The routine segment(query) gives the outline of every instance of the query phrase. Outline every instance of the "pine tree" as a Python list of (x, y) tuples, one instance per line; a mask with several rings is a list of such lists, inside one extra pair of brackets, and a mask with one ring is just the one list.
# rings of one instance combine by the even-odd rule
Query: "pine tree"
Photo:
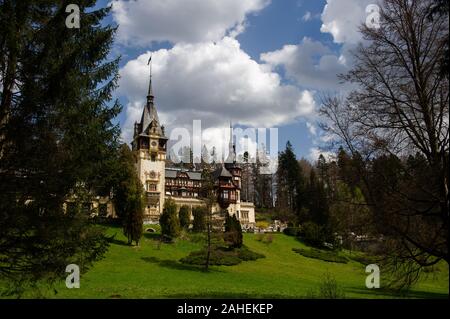
[(179, 236), (180, 232), (180, 222), (178, 218), (177, 209), (176, 203), (171, 199), (165, 200), (164, 208), (159, 220), (161, 228), (161, 233), (163, 237), (168, 239), (171, 241)]
[[(297, 160), (291, 144), (288, 140), (285, 151), (279, 154), (277, 176), (277, 201), (276, 205), (279, 210), (284, 210), (291, 222), (298, 222), (299, 216), (305, 203), (304, 192), (304, 184), (305, 184), (302, 170)], [(296, 221), (292, 216), (297, 216)]]
[(118, 176), (114, 193), (114, 202), (118, 216), (122, 218), (123, 226), (123, 231), (128, 240), (128, 244), (132, 244), (132, 240), (138, 245), (143, 232), (143, 186), (137, 174), (134, 164), (135, 160), (132, 151), (125, 143), (121, 147), (119, 157), (119, 164), (117, 172)]
[(193, 219), (193, 229), (192, 227), (193, 232), (198, 232), (196, 233), (204, 232), (206, 229), (206, 214), (207, 216), (206, 208), (202, 206), (203, 207), (194, 207), (192, 211)]
[(110, 188), (108, 176), (116, 155), (120, 128), (112, 124), (112, 120), (120, 111), (119, 103), (109, 103), (118, 78), (118, 60), (108, 60), (115, 29), (103, 23), (103, 19), (108, 15), (109, 9), (96, 7), (93, 0), (77, 0), (80, 11), (81, 29), (68, 29), (65, 24), (66, 15), (65, 9), (69, 1), (6, 0), (0, 2), (0, 248), (1, 254), (0, 275), (21, 283), (30, 282), (35, 283), (42, 278), (51, 280), (65, 275), (65, 266), (71, 263), (78, 263), (84, 269), (92, 262), (100, 258), (107, 248), (107, 242), (101, 232), (78, 207), (70, 215), (64, 212), (65, 202), (70, 198), (74, 208), (89, 203), (94, 193), (109, 193)]
[(185, 205), (184, 205), (182, 206), (181, 206), (178, 213), (179, 215), (180, 227), (184, 229), (188, 229), (190, 224), (190, 214), (189, 207)]
[(243, 244), (243, 239), (242, 228), (240, 223), (236, 217), (235, 213), (231, 216), (226, 212), (225, 222), (224, 229), (225, 227), (224, 238), (225, 242), (227, 242), (230, 248), (241, 248)]

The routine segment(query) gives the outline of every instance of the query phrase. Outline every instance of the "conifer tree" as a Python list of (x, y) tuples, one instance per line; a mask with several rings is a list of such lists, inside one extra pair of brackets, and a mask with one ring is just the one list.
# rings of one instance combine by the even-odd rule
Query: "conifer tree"
[(193, 232), (204, 232), (206, 229), (206, 217), (207, 213), (205, 207), (194, 207), (192, 211), (193, 219), (193, 229), (192, 227)]
[(177, 207), (173, 199), (167, 199), (165, 202), (163, 212), (160, 217), (160, 223), (162, 236), (172, 241), (175, 238), (179, 236), (180, 232), (180, 223), (178, 217), (177, 211)]
[(185, 205), (184, 205), (180, 207), (178, 214), (179, 215), (180, 227), (184, 229), (188, 229), (190, 224), (190, 214), (189, 207)]
[(128, 244), (132, 244), (133, 240), (138, 245), (143, 232), (143, 186), (137, 174), (134, 164), (134, 157), (129, 147), (125, 143), (120, 148), (119, 163), (117, 174), (119, 175), (116, 184), (114, 199), (117, 215), (122, 218), (123, 227), (123, 231), (128, 240)]
[(242, 229), (241, 225), (234, 213), (232, 216), (227, 213), (226, 214), (225, 221), (225, 225), (224, 240), (228, 243), (230, 248), (241, 248), (243, 244), (243, 240)]
[[(108, 14), (109, 8), (96, 7), (96, 0), (77, 0), (80, 11), (80, 28), (68, 29), (65, 23), (67, 14), (65, 10), (70, 1), (5, 0), (0, 2), (0, 252), (0, 277), (6, 277), (18, 283), (34, 283), (43, 278), (51, 281), (66, 275), (65, 268), (68, 264), (76, 263), (85, 268), (105, 252), (107, 243), (102, 233), (78, 207), (88, 207), (93, 194), (109, 194), (110, 170), (115, 160), (120, 128), (111, 122), (120, 111), (120, 104), (110, 101), (118, 78), (118, 59), (110, 60), (109, 55), (115, 29), (101, 22)], [(73, 214), (65, 214), (64, 205), (70, 198), (74, 208)]]

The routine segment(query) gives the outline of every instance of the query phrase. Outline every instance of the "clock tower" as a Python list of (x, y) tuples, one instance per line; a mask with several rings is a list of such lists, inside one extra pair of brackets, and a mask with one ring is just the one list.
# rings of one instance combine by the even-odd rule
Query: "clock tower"
[(135, 154), (138, 175), (141, 181), (145, 191), (144, 208), (145, 220), (158, 221), (164, 207), (165, 185), (165, 172), (166, 146), (168, 138), (165, 135), (164, 126), (161, 126), (159, 120), (156, 108), (154, 104), (154, 96), (152, 86), (151, 57), (149, 61), (150, 67), (150, 75), (147, 99), (146, 103), (144, 107), (140, 122), (136, 122), (134, 126), (134, 134), (132, 144), (132, 149)]

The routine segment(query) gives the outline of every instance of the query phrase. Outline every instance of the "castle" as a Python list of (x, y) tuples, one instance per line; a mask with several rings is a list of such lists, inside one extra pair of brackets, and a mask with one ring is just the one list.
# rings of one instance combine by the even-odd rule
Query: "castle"
[[(146, 222), (157, 223), (164, 207), (166, 198), (172, 198), (178, 206), (187, 205), (192, 211), (193, 207), (206, 205), (199, 195), (202, 183), (202, 176), (200, 171), (166, 167), (167, 141), (164, 126), (160, 123), (156, 107), (154, 102), (155, 98), (152, 87), (152, 78), (151, 70), (147, 97), (140, 121), (135, 123), (132, 143), (132, 149), (136, 157), (136, 166), (139, 177), (145, 190), (145, 207), (144, 214)], [(255, 211), (253, 203), (241, 201), (241, 169), (236, 162), (235, 146), (230, 132), (229, 154), (225, 164), (220, 165), (211, 173), (214, 179), (215, 191), (217, 195), (217, 204), (213, 207), (213, 211), (227, 210), (230, 215), (235, 214), (243, 228), (252, 228), (255, 224)]]

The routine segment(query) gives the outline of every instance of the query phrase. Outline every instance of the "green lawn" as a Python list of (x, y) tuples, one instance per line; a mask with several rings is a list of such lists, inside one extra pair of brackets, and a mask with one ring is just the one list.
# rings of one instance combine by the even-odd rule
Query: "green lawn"
[[(244, 242), (251, 250), (264, 254), (267, 258), (245, 262), (235, 266), (216, 266), (206, 273), (195, 267), (180, 264), (178, 260), (201, 246), (186, 240), (179, 240), (173, 244), (163, 244), (158, 250), (154, 234), (146, 233), (139, 247), (131, 247), (126, 245), (120, 228), (109, 227), (108, 234), (117, 234), (104, 259), (99, 261), (88, 273), (81, 275), (81, 289), (66, 289), (63, 279), (56, 288), (57, 294), (49, 289), (43, 296), (49, 298), (208, 298), (219, 297), (240, 298), (244, 297), (253, 298), (264, 297), (285, 298), (305, 298), (310, 290), (316, 290), (327, 271), (335, 277), (339, 286), (344, 290), (346, 298), (394, 298), (398, 296), (386, 290), (365, 288), (365, 265), (352, 261), (346, 264), (326, 262), (321, 260), (308, 258), (294, 252), (291, 248), (306, 248), (294, 238), (281, 234), (275, 234), (273, 242), (269, 244), (257, 241), (254, 234), (244, 234)], [(448, 298), (448, 268), (446, 264), (441, 264), (438, 271), (431, 273), (414, 287), (408, 297), (416, 298)], [(35, 297), (31, 291), (24, 297)], [(381, 285), (383, 285), (383, 273), (381, 268)]]

